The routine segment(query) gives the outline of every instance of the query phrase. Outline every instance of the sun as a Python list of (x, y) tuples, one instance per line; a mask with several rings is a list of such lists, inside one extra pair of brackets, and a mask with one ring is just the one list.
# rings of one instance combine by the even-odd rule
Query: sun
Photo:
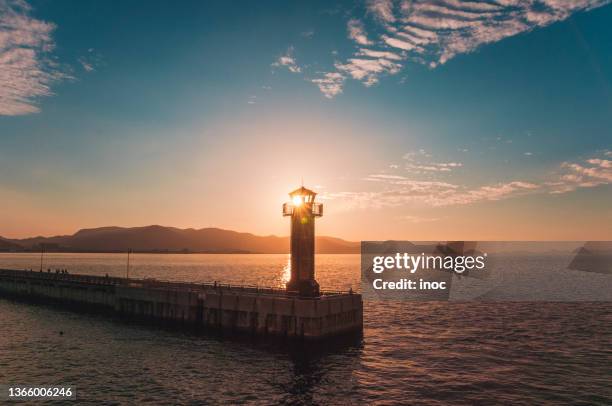
[(292, 199), (294, 206), (298, 207), (302, 205), (303, 201), (301, 196), (294, 196)]

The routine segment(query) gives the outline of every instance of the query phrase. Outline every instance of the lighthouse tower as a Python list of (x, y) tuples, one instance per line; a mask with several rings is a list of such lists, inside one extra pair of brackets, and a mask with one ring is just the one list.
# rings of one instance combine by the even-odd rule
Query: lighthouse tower
[(314, 297), (319, 296), (319, 285), (315, 279), (314, 255), (315, 249), (315, 218), (323, 215), (323, 204), (314, 202), (316, 193), (302, 186), (289, 194), (291, 201), (283, 205), (283, 216), (291, 216), (291, 277), (286, 286), (288, 292), (296, 293), (303, 297)]

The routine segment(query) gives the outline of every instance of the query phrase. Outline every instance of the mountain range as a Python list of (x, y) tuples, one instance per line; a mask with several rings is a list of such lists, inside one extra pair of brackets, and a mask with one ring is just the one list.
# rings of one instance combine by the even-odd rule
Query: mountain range
[[(276, 236), (258, 236), (253, 234), (215, 228), (192, 229), (194, 228), (182, 229), (157, 225), (141, 227), (105, 227), (80, 230), (72, 235), (18, 239), (0, 238), (0, 251), (40, 251), (43, 247), (45, 251), (66, 252), (123, 252), (130, 250), (137, 252), (174, 252), (197, 253), (289, 253), (289, 238)], [(338, 254), (359, 253), (361, 243), (348, 241), (332, 237), (318, 236), (315, 245), (317, 253), (333, 253)]]

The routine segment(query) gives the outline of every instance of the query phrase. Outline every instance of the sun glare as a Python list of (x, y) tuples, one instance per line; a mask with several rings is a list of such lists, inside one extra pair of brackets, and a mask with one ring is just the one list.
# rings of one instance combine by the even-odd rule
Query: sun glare
[(297, 207), (302, 205), (303, 202), (301, 196), (294, 196), (292, 200), (293, 204)]

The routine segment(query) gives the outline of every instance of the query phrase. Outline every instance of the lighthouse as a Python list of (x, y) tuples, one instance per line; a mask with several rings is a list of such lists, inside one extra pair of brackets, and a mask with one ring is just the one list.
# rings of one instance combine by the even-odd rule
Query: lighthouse
[(319, 285), (315, 279), (314, 255), (315, 251), (315, 218), (323, 215), (323, 204), (314, 202), (317, 193), (302, 186), (289, 194), (291, 200), (283, 205), (283, 216), (291, 216), (291, 235), (290, 239), (291, 259), (291, 277), (286, 286), (288, 292), (298, 294), (303, 297), (319, 297)]

